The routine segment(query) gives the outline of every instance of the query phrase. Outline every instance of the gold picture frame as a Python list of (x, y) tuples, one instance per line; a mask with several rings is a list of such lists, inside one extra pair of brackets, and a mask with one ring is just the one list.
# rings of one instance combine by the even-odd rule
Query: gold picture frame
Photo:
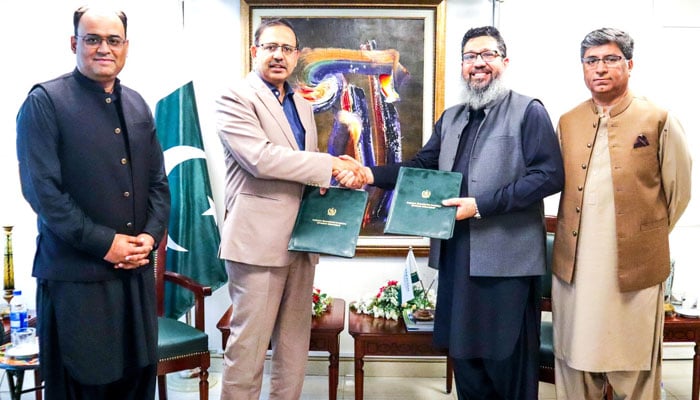
[[(250, 48), (253, 41), (253, 32), (264, 18), (284, 17), (291, 21), (299, 37), (301, 56), (295, 75), (303, 68), (304, 56), (308, 60), (319, 51), (339, 50), (357, 53), (369, 49), (395, 57), (391, 78), (392, 89), (396, 88), (396, 102), (391, 104), (400, 132), (400, 144), (394, 151), (400, 161), (410, 159), (429, 138), (434, 123), (444, 109), (444, 57), (446, 0), (385, 0), (378, 2), (323, 0), (241, 0), (241, 7), (244, 71), (248, 72), (251, 68)], [(356, 256), (404, 256), (411, 246), (417, 256), (426, 256), (429, 244), (427, 238), (394, 236), (381, 233), (381, 222), (368, 224), (359, 237)], [(333, 117), (328, 117), (329, 113), (317, 112), (317, 124), (319, 128), (319, 144), (322, 150), (332, 152), (330, 148), (335, 143), (326, 127), (333, 125)], [(378, 200), (377, 194), (375, 201), (385, 203), (374, 205), (378, 209), (386, 209), (385, 200)], [(345, 71), (353, 85), (357, 74)], [(374, 67), (377, 63), (367, 63)]]

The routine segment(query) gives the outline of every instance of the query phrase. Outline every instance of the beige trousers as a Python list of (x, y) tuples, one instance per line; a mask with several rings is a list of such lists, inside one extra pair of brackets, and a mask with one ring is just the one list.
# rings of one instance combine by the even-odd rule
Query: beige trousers
[(655, 362), (650, 371), (632, 371), (592, 372), (582, 371), (571, 368), (562, 360), (555, 358), (555, 376), (557, 400), (599, 400), (604, 399), (605, 382), (609, 382), (613, 389), (613, 400), (660, 400), (661, 370), (661, 357), (656, 357)]
[(272, 344), (270, 393), (269, 400), (296, 400), (300, 397), (307, 364), (310, 334), (312, 295), (315, 266), (311, 265), (305, 255), (300, 255), (294, 263), (286, 267), (262, 267), (226, 261), (226, 267), (229, 278), (228, 286), (233, 308), (230, 329), (231, 333), (225, 350), (221, 397), (222, 400), (258, 400), (260, 396), (264, 366), (268, 345)]

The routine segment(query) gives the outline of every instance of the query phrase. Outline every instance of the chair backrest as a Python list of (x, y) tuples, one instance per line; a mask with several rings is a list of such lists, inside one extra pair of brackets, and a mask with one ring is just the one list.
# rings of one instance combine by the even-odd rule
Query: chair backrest
[(546, 216), (546, 228), (547, 232), (546, 237), (546, 273), (541, 277), (542, 289), (542, 301), (541, 303), (542, 311), (551, 311), (552, 271), (552, 253), (556, 228), (556, 217), (552, 216)]
[(167, 251), (166, 247), (167, 243), (167, 231), (166, 231), (155, 253), (154, 260), (154, 268), (156, 292), (157, 315), (160, 317), (164, 316), (165, 310), (164, 302), (165, 290), (165, 283), (166, 255)]
[(205, 329), (204, 313), (205, 303), (204, 297), (212, 295), (212, 287), (200, 284), (189, 277), (175, 272), (166, 270), (167, 236), (167, 231), (166, 231), (154, 255), (154, 269), (156, 292), (157, 315), (161, 317), (165, 316), (165, 282), (187, 290), (192, 293), (194, 304), (194, 321), (190, 321), (188, 312), (187, 323), (193, 322), (194, 327), (202, 331), (206, 330)]

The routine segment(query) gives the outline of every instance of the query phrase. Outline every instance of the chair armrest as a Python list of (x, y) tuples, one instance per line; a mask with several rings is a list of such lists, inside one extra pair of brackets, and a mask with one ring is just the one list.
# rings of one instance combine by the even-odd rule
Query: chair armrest
[(198, 330), (205, 331), (205, 313), (204, 315), (205, 310), (204, 297), (212, 295), (212, 290), (210, 286), (205, 286), (186, 276), (170, 271), (164, 271), (164, 280), (178, 285), (190, 291), (194, 294), (195, 304), (195, 326)]
[(230, 322), (232, 314), (232, 306), (229, 306), (226, 311), (219, 320), (216, 325), (217, 329), (221, 330), (222, 336), (222, 349), (226, 349), (227, 340), (230, 333)]
[(192, 291), (195, 297), (200, 296), (209, 296), (212, 294), (212, 290), (210, 286), (206, 286), (202, 285), (196, 281), (191, 278), (181, 274), (171, 271), (164, 271), (164, 280), (178, 285), (186, 289)]

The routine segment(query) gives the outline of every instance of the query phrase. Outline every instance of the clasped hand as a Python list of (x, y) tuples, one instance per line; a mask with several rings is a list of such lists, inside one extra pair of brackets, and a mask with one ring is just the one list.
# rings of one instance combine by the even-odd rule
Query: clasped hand
[(149, 234), (143, 233), (137, 236), (133, 236), (121, 234), (116, 234), (109, 250), (104, 259), (110, 263), (114, 264), (114, 268), (123, 269), (134, 269), (146, 265), (150, 262), (150, 254), (154, 247), (155, 240)]

